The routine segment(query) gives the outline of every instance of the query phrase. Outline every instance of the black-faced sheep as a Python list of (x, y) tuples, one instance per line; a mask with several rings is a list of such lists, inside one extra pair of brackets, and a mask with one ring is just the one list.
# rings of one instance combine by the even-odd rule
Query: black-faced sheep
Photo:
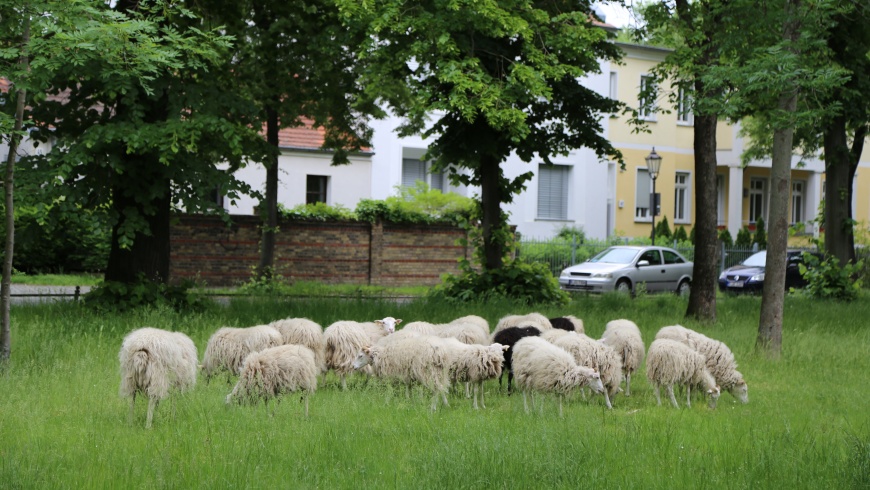
[(527, 393), (531, 391), (540, 392), (554, 392), (558, 395), (559, 403), (559, 414), (562, 415), (562, 397), (574, 390), (587, 386), (597, 393), (602, 393), (605, 389), (601, 381), (599, 373), (587, 367), (577, 365), (571, 354), (541, 338), (532, 336), (519, 340), (513, 348), (513, 367), (516, 377), (518, 386), (523, 390), (524, 408), (528, 413)]
[(299, 391), (303, 392), (304, 414), (308, 416), (309, 396), (316, 391), (319, 369), (316, 362), (314, 352), (306, 346), (293, 344), (274, 347), (252, 353), (245, 359), (238, 382), (226, 399), (227, 404), (236, 401), (240, 403), (256, 403), (262, 400), (266, 403), (271, 399), (287, 393)]
[(585, 333), (584, 325), (582, 320), (572, 315), (562, 317), (550, 318), (549, 320), (553, 328), (568, 331), (573, 331), (579, 333)]
[(742, 403), (748, 403), (748, 386), (742, 374), (737, 369), (737, 362), (731, 350), (723, 342), (713, 339), (695, 331), (679, 325), (662, 327), (656, 335), (656, 339), (669, 339), (678, 341), (690, 347), (705, 356), (707, 366), (719, 386), (733, 396)]
[(513, 327), (527, 327), (532, 326), (543, 332), (544, 331), (553, 328), (548, 318), (542, 314), (533, 312), (525, 315), (509, 315), (505, 316), (500, 319), (492, 333), (493, 342), (497, 342), (493, 339), (497, 333), (505, 329)]
[(601, 341), (605, 344), (611, 347), (621, 356), (623, 364), (623, 372), (626, 382), (625, 396), (630, 396), (631, 392), (630, 387), (632, 374), (639, 369), (643, 362), (645, 351), (645, 346), (639, 329), (635, 323), (629, 320), (621, 319), (611, 321), (607, 323)]
[(701, 385), (706, 390), (709, 397), (711, 408), (715, 408), (721, 390), (716, 384), (713, 376), (708, 369), (704, 356), (681, 342), (668, 339), (657, 339), (651, 344), (647, 357), (646, 367), (648, 379), (653, 386), (658, 405), (661, 405), (660, 392), (660, 387), (664, 386), (674, 407), (679, 408), (673, 392), (674, 385), (686, 387), (687, 399), (687, 406), (690, 407), (691, 386)]
[(245, 359), (250, 353), (283, 344), (283, 339), (281, 333), (273, 327), (268, 325), (260, 325), (246, 328), (223, 327), (217, 330), (208, 340), (202, 364), (202, 368), (208, 381), (217, 372), (225, 370), (234, 375), (238, 375)]
[(512, 365), (513, 346), (520, 340), (526, 337), (541, 335), (541, 330), (535, 327), (510, 327), (496, 332), (493, 336), (493, 342), (506, 346), (507, 348), (504, 354), (504, 363), (502, 375), (499, 376), (499, 386), (502, 387), (502, 377), (505, 371), (507, 371), (508, 382), (507, 387), (508, 394), (512, 394), (512, 383), (514, 375)]
[(119, 392), (121, 396), (131, 397), (129, 418), (132, 424), (136, 393), (142, 393), (148, 397), (149, 401), (145, 428), (151, 428), (154, 413), (160, 401), (166, 398), (172, 390), (184, 391), (195, 386), (197, 374), (197, 350), (191, 339), (183, 333), (148, 327), (144, 327), (133, 331), (124, 338), (119, 354), (121, 379)]

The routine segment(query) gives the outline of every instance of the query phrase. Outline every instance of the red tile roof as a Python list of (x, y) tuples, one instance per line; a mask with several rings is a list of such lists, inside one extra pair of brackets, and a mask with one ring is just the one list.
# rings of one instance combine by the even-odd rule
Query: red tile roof
[[(306, 150), (322, 150), (325, 137), (325, 129), (322, 127), (313, 127), (313, 121), (306, 118), (301, 118), (303, 125), (296, 127), (284, 128), (279, 131), (279, 148)], [(366, 153), (372, 152), (371, 149), (363, 146), (362, 151)]]

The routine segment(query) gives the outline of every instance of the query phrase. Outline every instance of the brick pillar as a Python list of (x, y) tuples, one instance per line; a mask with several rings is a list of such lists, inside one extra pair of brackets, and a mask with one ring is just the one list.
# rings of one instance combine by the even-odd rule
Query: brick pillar
[(378, 285), (380, 282), (380, 278), (382, 271), (382, 266), (384, 247), (384, 241), (383, 222), (380, 219), (371, 225), (369, 267), (368, 285)]

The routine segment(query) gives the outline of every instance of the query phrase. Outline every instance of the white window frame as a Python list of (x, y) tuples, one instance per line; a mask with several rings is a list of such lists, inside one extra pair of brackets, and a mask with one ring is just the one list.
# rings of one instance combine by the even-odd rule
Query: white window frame
[[(658, 87), (653, 76), (648, 74), (642, 74), (640, 77), (640, 89), (638, 104), (639, 118), (646, 121), (655, 122), (656, 120), (656, 115)], [(644, 89), (644, 87), (649, 84), (653, 84), (655, 89), (651, 96), (653, 100), (648, 109), (644, 109), (645, 99), (640, 96)]]
[(717, 226), (725, 226), (725, 176), (718, 174), (716, 176), (717, 202)]
[(618, 73), (612, 70), (609, 74), (609, 98), (613, 100), (618, 100), (618, 94), (617, 90), (618, 86)]
[[(636, 169), (635, 189), (635, 213), (634, 222), (651, 222), (652, 218), (650, 210), (650, 196), (652, 192), (652, 180), (649, 174), (648, 168), (644, 167), (640, 167)], [(646, 179), (649, 183), (648, 189), (642, 189), (642, 179)]]
[[(401, 183), (403, 187), (413, 187), (417, 180), (423, 181), (432, 189), (437, 189), (443, 192), (448, 192), (448, 185), (446, 176), (444, 172), (432, 172), (432, 163), (428, 161), (424, 161), (418, 158), (408, 157), (402, 158), (402, 170)], [(414, 179), (414, 185), (407, 181), (410, 179), (406, 176), (406, 165), (412, 163), (422, 164), (423, 168), (423, 179)]]
[(802, 180), (792, 180), (791, 205), (791, 224), (793, 225), (804, 222), (806, 215), (806, 182)]
[(692, 97), (690, 92), (681, 87), (678, 92), (677, 123), (679, 125), (692, 126), (694, 122), (694, 116), (692, 110)]
[(690, 172), (677, 171), (675, 177), (675, 188), (674, 197), (675, 201), (674, 216), (674, 223), (687, 224), (691, 223), (691, 181), (692, 177)]
[[(750, 224), (756, 224), (759, 213), (766, 223), (767, 221), (767, 178), (754, 177), (750, 178), (749, 199), (749, 213), (748, 220)], [(759, 204), (761, 207), (760, 213), (755, 209)]]
[(553, 165), (539, 164), (538, 171), (538, 187), (537, 220), (547, 220), (568, 221), (568, 207), (571, 166), (567, 165)]

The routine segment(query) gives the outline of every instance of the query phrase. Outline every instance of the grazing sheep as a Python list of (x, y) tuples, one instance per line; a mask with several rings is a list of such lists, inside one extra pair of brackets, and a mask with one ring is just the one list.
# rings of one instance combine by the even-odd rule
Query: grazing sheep
[(414, 332), (426, 335), (436, 335), (441, 329), (445, 328), (450, 324), (435, 324), (423, 321), (417, 321), (406, 324), (401, 331)]
[(610, 346), (621, 356), (623, 364), (623, 372), (626, 382), (625, 396), (630, 396), (631, 392), (630, 390), (631, 376), (640, 367), (643, 362), (645, 348), (640, 331), (636, 324), (629, 320), (621, 319), (608, 322), (603, 333), (601, 341), (606, 345)]
[(320, 371), (313, 351), (306, 346), (290, 344), (270, 348), (252, 353), (245, 359), (238, 382), (226, 399), (227, 405), (233, 401), (255, 403), (262, 399), (267, 405), (269, 400), (283, 394), (303, 391), (304, 413), (308, 417), (308, 397), (316, 391), (317, 383), (317, 376)]
[(333, 370), (340, 378), (342, 389), (346, 391), (346, 376), (354, 371), (353, 362), (358, 352), (363, 349), (372, 345), (372, 340), (360, 323), (353, 321), (337, 321), (326, 328), (324, 334), (326, 345), (326, 360), (327, 368)]
[(248, 354), (283, 344), (282, 334), (275, 328), (268, 325), (261, 325), (245, 328), (224, 327), (219, 329), (209, 338), (204, 355), (202, 366), (206, 376), (207, 381), (218, 371), (225, 370), (234, 375), (238, 375), (245, 359)]
[(317, 323), (306, 318), (286, 318), (288, 319), (278, 320), (268, 324), (275, 328), (280, 332), (285, 345), (293, 344), (306, 346), (314, 352), (315, 357), (315, 361), (321, 373), (326, 372), (327, 368), (325, 359), (326, 343), (322, 327)]
[(662, 327), (656, 335), (656, 339), (669, 339), (678, 341), (690, 347), (705, 356), (707, 366), (719, 386), (733, 396), (742, 403), (748, 403), (748, 386), (742, 375), (737, 369), (737, 363), (733, 354), (726, 344), (697, 332), (679, 325)]
[[(508, 384), (507, 389), (509, 396), (512, 392), (512, 387), (513, 373), (512, 364), (513, 346), (520, 340), (525, 337), (541, 335), (541, 330), (535, 327), (510, 327), (497, 332), (493, 336), (493, 343), (498, 343), (508, 347), (504, 354), (504, 364), (502, 374), (507, 370), (508, 376)], [(499, 387), (502, 387), (502, 375), (499, 375)]]
[(470, 323), (476, 325), (488, 336), (490, 335), (490, 329), (489, 324), (486, 319), (476, 315), (468, 315), (456, 319), (450, 322), (452, 324), (466, 324)]
[(141, 392), (148, 397), (149, 401), (145, 428), (151, 428), (154, 413), (160, 401), (166, 398), (171, 390), (184, 391), (195, 386), (197, 375), (197, 350), (192, 340), (183, 333), (148, 327), (144, 327), (133, 331), (124, 338), (119, 354), (121, 379), (119, 392), (122, 397), (131, 397), (129, 419), (132, 424), (136, 394)]
[(489, 344), (489, 335), (482, 330), (479, 326), (472, 323), (451, 323), (438, 330), (434, 335), (443, 338), (454, 338), (465, 344), (472, 344), (485, 345)]
[(528, 413), (527, 394), (529, 390), (540, 392), (556, 392), (559, 400), (559, 413), (562, 417), (562, 397), (573, 390), (587, 386), (597, 393), (602, 393), (605, 389), (601, 381), (599, 373), (585, 366), (579, 366), (568, 352), (538, 337), (527, 337), (518, 341), (513, 348), (513, 368), (516, 374), (517, 385), (523, 389), (524, 407)]
[(551, 341), (542, 334), (542, 338), (567, 351), (573, 356), (578, 365), (589, 367), (598, 371), (605, 389), (603, 394), (608, 409), (612, 408), (611, 398), (618, 392), (622, 381), (622, 359), (614, 349), (581, 333), (573, 332), (565, 332), (564, 335), (559, 335)]
[(660, 392), (660, 387), (665, 386), (674, 408), (680, 408), (674, 396), (673, 388), (675, 384), (686, 387), (687, 397), (687, 406), (691, 407), (690, 398), (692, 385), (701, 385), (710, 397), (710, 407), (715, 408), (721, 389), (716, 385), (714, 377), (707, 368), (705, 357), (690, 347), (680, 342), (668, 339), (657, 339), (650, 346), (646, 361), (647, 377), (653, 386), (658, 405), (661, 405)]
[(439, 395), (445, 406), (449, 406), (446, 395), (449, 386), (448, 371), (451, 359), (441, 339), (424, 335), (405, 335), (398, 339), (365, 347), (360, 350), (352, 364), (356, 370), (370, 364), (376, 377), (399, 380), (407, 386), (409, 394), (412, 382), (422, 384), (433, 392), (432, 411), (437, 410)]
[(530, 313), (525, 315), (508, 315), (500, 319), (492, 333), (492, 337), (494, 338), (495, 334), (505, 329), (512, 327), (523, 327), (532, 326), (543, 332), (553, 328), (548, 318), (539, 313)]
[(462, 382), (473, 385), (473, 408), (478, 410), (478, 393), (480, 393), (481, 406), (485, 409), (483, 382), (501, 375), (504, 359), (504, 352), (508, 347), (495, 343), (487, 346), (483, 345), (472, 345), (464, 343), (454, 338), (440, 338), (442, 344), (448, 353), (450, 359), (449, 372), (451, 382)]
[(553, 328), (569, 331), (574, 331), (578, 333), (585, 333), (584, 325), (582, 320), (572, 315), (562, 317), (550, 318), (549, 320)]

